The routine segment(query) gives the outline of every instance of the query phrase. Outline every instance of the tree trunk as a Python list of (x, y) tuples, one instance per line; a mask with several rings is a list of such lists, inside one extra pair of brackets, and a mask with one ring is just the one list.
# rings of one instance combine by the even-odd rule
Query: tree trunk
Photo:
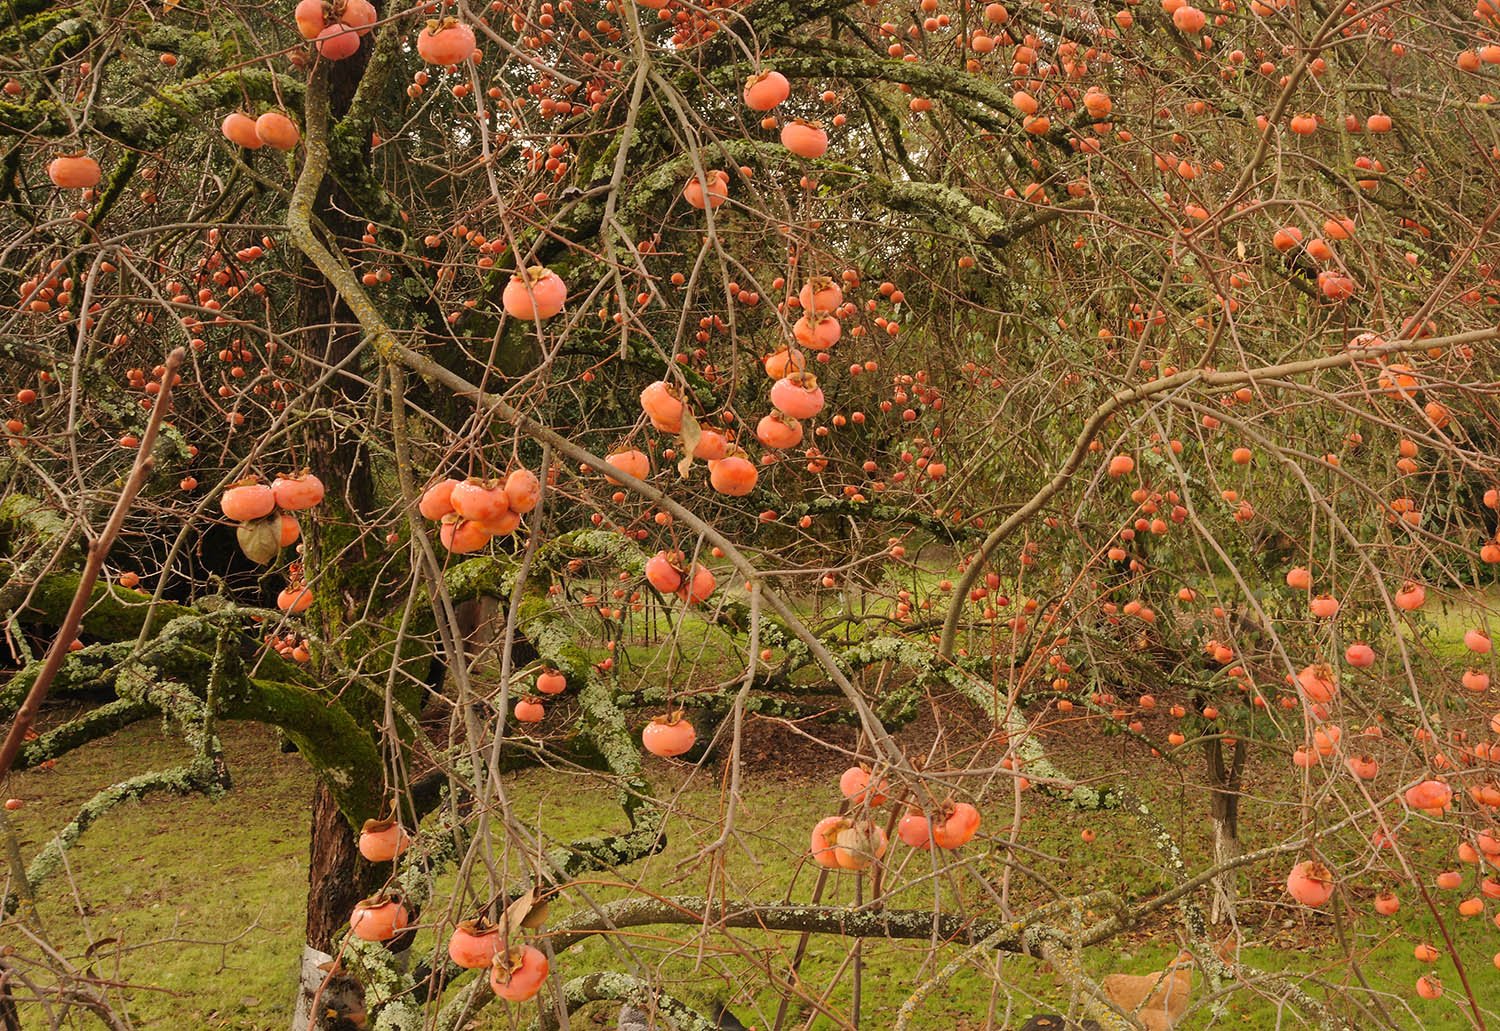
[[(306, 930), (292, 1027), (292, 1031), (355, 1031), (358, 1025), (347, 1018), (363, 1011), (358, 984), (343, 976), (330, 977), (333, 941), (345, 928), (355, 903), (378, 890), (383, 880), (382, 870), (360, 858), (355, 833), (339, 810), (331, 792), (320, 782), (315, 788), (311, 821)], [(319, 1021), (313, 1021), (312, 1003), (316, 997)]]
[[(379, 890), (386, 873), (359, 857), (355, 831), (322, 781), (315, 787), (311, 815), (306, 931), (291, 1031), (356, 1031), (363, 1018), (362, 992), (356, 982), (339, 974), (332, 944), (346, 928), (355, 903)], [(318, 606), (324, 640), (357, 648), (363, 635), (346, 635), (346, 628), (356, 624), (362, 599), (356, 596), (367, 582), (360, 572), (370, 559), (365, 546), (374, 507), (373, 473), (359, 429), (328, 424), (309, 427), (306, 439), (307, 462), (329, 487), (329, 497), (304, 535), (306, 571), (324, 605)], [(305, 351), (332, 366), (344, 362), (361, 341), (354, 320), (310, 261), (305, 262), (297, 307)], [(322, 183), (314, 204), (316, 216), (342, 246), (354, 246), (362, 229), (354, 202), (331, 176)], [(329, 73), (331, 115), (335, 120), (345, 114), (367, 65), (374, 36), (365, 39), (356, 55), (333, 66)], [(329, 409), (356, 410), (365, 400), (364, 376), (370, 363), (360, 360), (349, 370), (356, 375), (335, 377), (324, 389), (321, 400)], [(369, 703), (351, 708), (356, 718), (371, 726), (379, 711)], [(383, 0), (374, 0), (378, 12), (386, 6)]]
[(459, 631), (462, 636), (465, 654), (471, 661), (486, 651), (496, 642), (500, 623), (500, 599), (488, 596), (482, 596), (460, 603), (455, 610)]
[[(1246, 743), (1240, 739), (1235, 739), (1230, 758), (1226, 764), (1221, 739), (1212, 739), (1205, 743), (1210, 789), (1214, 865), (1219, 866), (1240, 856), (1242, 851), (1238, 838), (1238, 803), (1242, 775), (1247, 753)], [(1215, 876), (1210, 911), (1210, 922), (1216, 924), (1232, 917), (1238, 893), (1238, 878), (1232, 870)]]
[(0, 1027), (7, 1031), (22, 1031), (18, 1008), (11, 993), (9, 971), (4, 962), (0, 960)]

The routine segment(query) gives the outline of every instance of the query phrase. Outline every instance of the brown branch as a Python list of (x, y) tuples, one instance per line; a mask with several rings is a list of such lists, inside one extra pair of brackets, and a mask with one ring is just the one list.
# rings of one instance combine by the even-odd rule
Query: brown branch
[(664, 924), (690, 925), (877, 938), (928, 940), (967, 945), (990, 940), (997, 950), (1023, 952), (1024, 924), (972, 919), (952, 914), (934, 916), (930, 910), (862, 910), (841, 906), (769, 903), (734, 904), (695, 896), (677, 897), (635, 897), (604, 903), (573, 921), (561, 923), (547, 934), (555, 950), (563, 951), (597, 935), (613, 933), (623, 928)]
[(78, 634), (89, 599), (106, 557), (121, 529), (135, 498), (154, 466), (151, 452), (162, 423), (177, 371), (185, 356), (183, 348), (176, 348), (167, 356), (158, 393), (126, 482), (100, 536), (90, 544), (76, 592), (40, 671), (12, 723), (0, 752), (0, 779), (8, 773), (71, 646)]

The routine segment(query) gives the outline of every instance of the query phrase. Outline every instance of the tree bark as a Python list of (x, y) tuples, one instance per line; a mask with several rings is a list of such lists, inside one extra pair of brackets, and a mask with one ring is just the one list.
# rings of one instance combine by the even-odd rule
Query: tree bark
[(360, 860), (354, 831), (339, 810), (332, 794), (320, 781), (314, 789), (309, 862), (309, 889), (306, 925), (307, 943), (328, 952), (336, 935), (345, 928), (354, 904), (377, 890), (382, 882), (379, 869)]
[[(1243, 740), (1236, 739), (1226, 763), (1221, 739), (1214, 738), (1205, 743), (1210, 788), (1211, 816), (1213, 835), (1213, 863), (1220, 866), (1239, 857), (1242, 851), (1238, 837), (1238, 803), (1243, 770), (1247, 754), (1247, 746)], [(1238, 893), (1237, 877), (1234, 871), (1227, 871), (1214, 878), (1209, 922), (1216, 924), (1232, 917)]]
[[(320, 780), (314, 791), (310, 834), (309, 879), (305, 941), (291, 1031), (353, 1031), (357, 1027), (346, 1016), (360, 1012), (358, 985), (349, 978), (340, 976), (328, 977), (335, 938), (345, 929), (354, 904), (378, 890), (383, 880), (382, 871), (359, 857), (356, 836), (327, 787)], [(312, 1014), (312, 1001), (317, 997), (319, 1014)]]
[[(360, 858), (355, 830), (341, 812), (331, 792), (320, 779), (315, 789), (311, 814), (306, 932), (292, 1031), (356, 1031), (364, 1009), (358, 983), (337, 973), (335, 940), (345, 929), (354, 904), (379, 890), (386, 872)], [(304, 539), (309, 580), (322, 579), (329, 584), (320, 594), (323, 639), (347, 642), (356, 649), (364, 635), (342, 635), (344, 628), (357, 624), (369, 557), (364, 546), (375, 509), (373, 472), (363, 438), (353, 429), (326, 423), (308, 431), (307, 462), (330, 488), (329, 498)], [(353, 318), (315, 267), (305, 262), (298, 300), (299, 325), (307, 328), (306, 350), (331, 366), (343, 363), (363, 341)], [(356, 246), (362, 229), (357, 204), (331, 176), (321, 185), (314, 207), (319, 219), (345, 247)], [(372, 33), (353, 57), (334, 66), (328, 75), (333, 118), (346, 114), (368, 63), (375, 37)], [(338, 410), (357, 410), (367, 401), (363, 375), (368, 364), (361, 356), (350, 370), (362, 375), (338, 376), (325, 387), (324, 404)], [(353, 706), (353, 716), (369, 727), (379, 713), (368, 700)], [(384, 10), (384, 0), (374, 0), (377, 11)], [(360, 144), (368, 157), (367, 139)]]

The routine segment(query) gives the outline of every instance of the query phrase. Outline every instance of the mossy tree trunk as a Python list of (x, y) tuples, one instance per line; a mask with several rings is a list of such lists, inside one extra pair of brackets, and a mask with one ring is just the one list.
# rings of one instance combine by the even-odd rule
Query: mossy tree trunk
[[(328, 496), (305, 535), (305, 571), (316, 598), (314, 612), (324, 641), (339, 642), (340, 655), (314, 654), (314, 660), (334, 683), (334, 666), (357, 668), (358, 656), (348, 655), (370, 643), (367, 633), (348, 631), (359, 622), (369, 595), (374, 564), (381, 560), (370, 540), (376, 520), (375, 480), (370, 451), (359, 431), (321, 418), (307, 425), (306, 463), (328, 488)], [(359, 996), (356, 983), (323, 968), (356, 903), (378, 891), (386, 873), (359, 856), (356, 831), (323, 777), (314, 786), (310, 817), (306, 940), (293, 1023), (294, 1031), (338, 1031), (355, 1026), (343, 1014)], [(297, 296), (298, 324), (307, 328), (306, 351), (320, 356), (328, 369), (347, 365), (356, 375), (332, 376), (315, 402), (316, 411), (358, 411), (371, 402), (363, 383), (373, 364), (357, 353), (364, 343), (356, 322), (314, 266), (305, 262)], [(360, 207), (334, 177), (327, 177), (319, 190), (314, 213), (342, 248), (357, 247), (364, 227), (354, 214)], [(367, 65), (374, 39), (370, 37), (355, 57), (330, 67), (330, 100), (335, 118), (345, 115)], [(359, 723), (373, 732), (380, 716), (378, 701), (369, 695), (346, 691), (341, 701)], [(318, 997), (317, 1013), (311, 1012), (309, 992)], [(369, 138), (362, 143), (367, 158)]]

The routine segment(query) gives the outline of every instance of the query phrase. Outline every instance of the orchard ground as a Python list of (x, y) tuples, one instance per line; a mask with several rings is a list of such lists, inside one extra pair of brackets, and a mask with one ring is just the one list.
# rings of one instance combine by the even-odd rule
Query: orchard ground
[[(275, 732), (254, 724), (224, 724), (221, 731), (235, 786), (219, 800), (157, 796), (115, 809), (67, 852), (67, 875), (45, 882), (41, 907), (44, 925), (73, 964), (118, 987), (113, 1000), (142, 1027), (285, 1029), (289, 1016), (291, 974), (301, 950), (311, 775), (297, 754), (280, 752)], [(699, 852), (720, 833), (726, 786), (722, 756), (697, 766), (650, 759), (649, 774), (672, 810), (663, 852), (584, 885), (595, 900), (636, 893), (703, 894), (724, 890), (734, 899), (806, 901), (817, 874), (804, 860), (809, 827), (838, 807), (837, 777), (848, 761), (809, 736), (846, 748), (855, 745), (852, 729), (802, 728), (751, 716), (745, 743), (745, 798), (735, 822), (743, 843), (727, 847), (722, 875)], [(1336, 906), (1320, 913), (1290, 904), (1274, 862), (1241, 880), (1238, 912), (1247, 961), (1265, 970), (1293, 970), (1333, 991), (1361, 976), (1399, 1025), (1432, 1030), (1472, 1026), (1459, 1007), (1460, 983), (1447, 954), (1435, 966), (1449, 993), (1436, 1002), (1418, 999), (1407, 989), (1429, 966), (1413, 958), (1414, 945), (1442, 940), (1416, 889), (1393, 881), (1403, 908), (1389, 920), (1342, 920)], [(1119, 812), (1083, 814), (1043, 799), (1026, 805), (1013, 860), (1066, 896), (1109, 887), (1129, 900), (1170, 888), (1141, 827)], [(634, 931), (630, 942), (667, 989), (694, 1003), (727, 1002), (751, 1027), (770, 1028), (779, 1000), (755, 962), (787, 965), (798, 936), (669, 928)], [(20, 773), (11, 784), (26, 806), (12, 815), (29, 854), (104, 784), (171, 763), (183, 746), (156, 723), (146, 722), (78, 750), (53, 769)], [(1068, 988), (1033, 959), (992, 956), (925, 1002), (912, 1026), (919, 1029), (1016, 1028), (1029, 1014), (1066, 1005)], [(1179, 786), (1167, 764), (1141, 761), (1140, 744), (1060, 721), (1045, 733), (1049, 752), (1061, 767), (1128, 770), (1141, 792), (1176, 801), (1156, 810), (1182, 844), (1191, 870), (1208, 866), (1211, 848), (1206, 798), (1187, 776)], [(616, 794), (598, 775), (532, 769), (506, 781), (512, 804), (558, 842), (617, 829), (622, 824)], [(1247, 850), (1293, 836), (1301, 819), (1299, 777), (1283, 747), (1252, 748), (1242, 805), (1241, 842)], [(862, 1027), (883, 1028), (909, 993), (955, 953), (918, 942), (866, 941), (862, 948)], [(1231, 985), (1219, 1013), (1203, 1005), (1206, 983), (1198, 974), (1189, 1027), (1266, 1029), (1301, 1026), (1270, 989)], [(1452, 904), (1473, 891), (1442, 892), (1430, 886), (1482, 1005), (1500, 990), (1490, 914), (1465, 921)], [(1176, 952), (1177, 914), (1170, 909), (1115, 943), (1126, 951), (1092, 950), (1085, 963), (1096, 974), (1160, 970)], [(851, 939), (813, 938), (801, 968), (802, 984), (843, 1014), (851, 1011)], [(956, 754), (988, 732), (987, 719), (955, 699), (933, 699), (943, 707), (945, 747)], [(1424, 869), (1458, 868), (1448, 835), (1425, 836), (1420, 817), (1401, 833)], [(699, 650), (695, 679), (713, 680), (712, 635), (689, 624), (678, 633), (679, 647)], [(1008, 825), (1008, 787), (987, 807), (978, 848), (997, 848)], [(560, 959), (561, 968), (610, 969), (613, 957), (605, 940), (596, 938)], [(1456, 641), (1478, 612), (1450, 609), (1431, 618), (1440, 648)], [(939, 726), (926, 712), (898, 735), (909, 754), (924, 754)], [(657, 673), (666, 649), (639, 643), (627, 649), (642, 679)], [(932, 907), (933, 889), (927, 881), (889, 899), (892, 906)], [(837, 1027), (794, 999), (785, 1027)], [(1375, 891), (1368, 876), (1352, 884), (1346, 902), (1367, 914)], [(853, 902), (852, 879), (833, 876), (825, 902)], [(1049, 899), (1037, 885), (1013, 878), (1012, 901)], [(571, 716), (560, 704), (535, 732), (562, 732)], [(613, 1027), (613, 1006), (590, 1010), (580, 1025)], [(414, 953), (430, 955), (438, 941), (430, 927), (419, 934)], [(1358, 968), (1346, 963), (1338, 938), (1352, 934)], [(887, 857), (895, 866), (914, 859), (898, 842)], [(495, 1009), (486, 1026), (511, 1027), (511, 1018)], [(1195, 772), (1202, 757), (1189, 745), (1181, 758)], [(452, 926), (437, 904), (423, 918)], [(512, 1008), (522, 1024), (533, 1016), (529, 1006)], [(961, 905), (944, 887), (944, 912)], [(1394, 790), (1393, 775), (1383, 773), (1376, 787)], [(560, 916), (579, 905), (575, 898), (553, 909)], [(1164, 703), (1146, 722), (1167, 722)], [(981, 863), (999, 886), (999, 864)], [(1491, 593), (1490, 618), (1500, 606), (1500, 594)], [(1117, 752), (1101, 765), (1100, 747)]]

